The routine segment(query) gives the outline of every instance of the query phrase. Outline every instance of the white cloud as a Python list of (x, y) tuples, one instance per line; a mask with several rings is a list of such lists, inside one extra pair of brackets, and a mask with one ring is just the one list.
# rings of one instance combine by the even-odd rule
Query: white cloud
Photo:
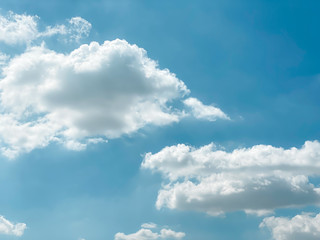
[(204, 105), (202, 102), (195, 98), (190, 97), (182, 102), (191, 109), (191, 112), (194, 117), (198, 119), (203, 119), (211, 121), (216, 121), (218, 118), (225, 119), (229, 120), (230, 118), (220, 109), (213, 106)]
[(107, 140), (106, 140), (100, 137), (101, 138), (91, 138), (87, 140), (87, 143), (90, 144), (106, 143), (109, 141)]
[[(131, 134), (148, 124), (161, 126), (176, 122), (188, 115), (185, 110), (174, 108), (172, 103), (176, 100), (180, 101), (190, 92), (182, 81), (167, 69), (159, 69), (157, 63), (148, 57), (145, 50), (122, 40), (107, 41), (101, 45), (96, 42), (83, 45), (68, 54), (62, 54), (46, 48), (44, 43), (40, 46), (33, 46), (29, 44), (25, 52), (10, 59), (7, 55), (0, 53), (1, 76), (0, 83), (0, 152), (10, 158), (14, 158), (22, 152), (29, 152), (36, 148), (46, 147), (52, 141), (64, 144), (67, 148), (78, 151), (85, 149), (87, 145), (107, 141), (106, 138), (116, 138), (126, 134)], [(25, 15), (21, 15), (10, 12), (7, 17), (0, 16), (0, 40), (8, 44), (29, 43), (37, 39), (49, 37), (55, 35), (63, 36), (68, 41), (78, 41), (83, 37), (87, 37), (91, 29), (91, 23), (80, 17), (71, 18), (66, 25), (47, 26), (45, 31), (39, 31), (37, 22), (40, 17)], [(194, 98), (188, 98), (185, 103), (196, 117), (210, 120), (227, 117), (220, 109), (204, 105), (198, 100)]]
[(154, 223), (145, 223), (141, 225), (142, 228), (146, 228), (151, 229), (151, 228), (155, 228), (158, 226)]
[(63, 25), (57, 25), (53, 27), (52, 26), (48, 26), (44, 32), (41, 32), (37, 35), (40, 37), (49, 37), (55, 35), (61, 35), (66, 36), (66, 40), (69, 41), (74, 41), (79, 42), (81, 38), (88, 37), (91, 30), (92, 25), (86, 20), (80, 17), (74, 17), (70, 19), (66, 25), (62, 24)]
[(90, 32), (91, 28), (91, 24), (86, 20), (80, 17), (74, 17), (68, 20), (67, 24), (57, 25), (53, 27), (51, 26), (47, 26), (45, 31), (40, 31), (38, 25), (39, 17), (23, 14), (17, 14), (10, 11), (7, 16), (0, 16), (0, 41), (1, 41), (9, 45), (22, 44), (29, 44), (33, 41), (37, 39), (46, 37), (50, 37), (54, 35), (60, 35), (64, 36), (67, 41), (75, 41), (79, 42), (80, 39), (88, 36)]
[(75, 41), (79, 41), (82, 38), (89, 36), (90, 31), (92, 26), (88, 21), (80, 17), (74, 17), (69, 20), (70, 28), (70, 32), (71, 38), (75, 40)]
[(66, 35), (68, 33), (68, 29), (66, 29), (66, 26), (62, 24), (62, 25), (51, 26), (47, 26), (45, 31), (42, 32), (37, 35), (40, 37), (50, 37), (56, 35)]
[(22, 15), (16, 14), (12, 12), (9, 12), (7, 17), (1, 16), (0, 14), (0, 40), (8, 44), (19, 44), (29, 42), (37, 38), (38, 32), (37, 28), (37, 24), (38, 16), (31, 16), (23, 14)]
[(154, 232), (149, 229), (145, 228), (141, 228), (140, 230), (135, 233), (126, 235), (127, 234), (121, 233), (117, 233), (115, 236), (114, 240), (159, 240), (163, 239), (167, 240), (172, 239), (172, 240), (177, 239), (181, 239), (185, 237), (185, 233), (181, 232), (176, 232), (170, 229), (165, 228), (161, 229), (159, 233)]
[(45, 117), (40, 118), (40, 119), (28, 122), (20, 122), (11, 114), (0, 114), (0, 149), (3, 155), (9, 158), (14, 158), (21, 152), (28, 152), (36, 148), (43, 147), (49, 144), (50, 142), (55, 140), (55, 134), (60, 128), (60, 126), (54, 123)]
[(282, 217), (269, 217), (264, 219), (260, 226), (262, 228), (267, 227), (272, 233), (273, 239), (276, 240), (316, 240), (320, 239), (320, 214), (315, 216), (309, 213), (305, 213), (301, 215), (297, 215), (291, 219)]
[(26, 228), (26, 224), (24, 223), (20, 223), (14, 224), (9, 221), (2, 216), (0, 216), (0, 234), (2, 234), (18, 236), (18, 237), (23, 235), (24, 231)]
[(158, 208), (166, 207), (173, 209), (199, 211), (212, 215), (218, 215), (226, 212), (242, 210), (248, 213), (265, 214), (279, 208), (320, 204), (320, 189), (309, 182), (308, 176), (320, 175), (320, 143), (316, 141), (307, 141), (300, 150), (296, 148), (286, 149), (265, 145), (258, 145), (251, 148), (237, 149), (231, 152), (217, 150), (213, 143), (198, 149), (182, 144), (165, 148), (155, 154), (147, 153), (142, 164), (143, 168), (162, 173), (168, 183), (160, 190), (156, 204)]
[(24, 53), (10, 60), (3, 70), (3, 78), (0, 82), (0, 123), (0, 139), (2, 147), (2, 153), (13, 158), (21, 152), (28, 152), (35, 148), (43, 147), (54, 141), (62, 143), (70, 149), (81, 150), (85, 148), (88, 143), (95, 143), (103, 141), (107, 138), (114, 138), (133, 133), (147, 124), (151, 124), (159, 126), (177, 122), (184, 116), (183, 111), (169, 106), (173, 100), (181, 100), (189, 91), (183, 82), (167, 69), (159, 69), (156, 62), (147, 57), (145, 50), (122, 40), (107, 41), (101, 45), (95, 42), (81, 46), (69, 54), (62, 54), (48, 49), (43, 46), (30, 48)]

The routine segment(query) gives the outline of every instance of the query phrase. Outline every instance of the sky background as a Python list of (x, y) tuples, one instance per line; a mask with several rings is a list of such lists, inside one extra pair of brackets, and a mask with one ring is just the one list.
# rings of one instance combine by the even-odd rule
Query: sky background
[[(27, 228), (22, 236), (1, 235), (0, 239), (47, 240), (112, 240), (117, 232), (128, 234), (137, 232), (143, 223), (152, 222), (179, 232), (185, 232), (185, 240), (226, 240), (271, 239), (271, 232), (258, 226), (266, 216), (249, 215), (241, 211), (228, 212), (223, 216), (211, 216), (202, 212), (163, 208), (159, 210), (154, 206), (163, 183), (162, 175), (140, 167), (146, 152), (155, 154), (165, 147), (182, 143), (198, 148), (213, 142), (227, 151), (262, 144), (285, 148), (300, 147), (306, 142), (320, 139), (320, 107), (319, 49), (320, 35), (318, 30), (320, 21), (319, 10), (320, 4), (315, 1), (209, 1), (170, 0), (152, 1), (148, 0), (86, 1), (82, 0), (68, 1), (3, 0), (0, 4), (0, 15), (6, 16), (9, 11), (38, 17), (39, 29), (44, 30), (46, 26), (54, 26), (74, 17), (81, 17), (91, 23), (92, 27), (90, 34), (79, 41), (67, 42), (57, 38), (45, 39), (46, 47), (60, 53), (67, 54), (82, 45), (95, 41), (101, 44), (107, 40), (123, 39), (146, 50), (148, 57), (158, 62), (160, 69), (167, 68), (186, 84), (192, 95), (206, 105), (212, 104), (228, 115), (231, 120), (218, 119), (214, 121), (192, 118), (185, 118), (178, 122), (160, 126), (148, 125), (128, 135), (124, 134), (105, 143), (94, 144), (81, 151), (72, 151), (56, 143), (24, 153), (12, 160), (0, 156), (0, 215), (13, 222), (26, 223)], [(276, 209), (272, 216), (292, 217), (303, 212), (319, 213), (319, 208), (313, 204), (296, 208)], [(11, 45), (0, 42), (0, 51), (12, 57), (25, 52), (25, 44)], [(316, 176), (308, 179), (317, 186), (320, 182)], [(33, 45), (38, 46), (42, 41), (34, 41)]]

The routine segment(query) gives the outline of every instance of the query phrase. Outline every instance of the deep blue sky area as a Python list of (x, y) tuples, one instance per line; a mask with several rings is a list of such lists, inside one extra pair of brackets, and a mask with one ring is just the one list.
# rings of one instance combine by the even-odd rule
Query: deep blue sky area
[[(143, 223), (152, 222), (186, 234), (185, 240), (262, 240), (271, 239), (271, 233), (259, 226), (264, 216), (248, 215), (242, 211), (227, 212), (224, 216), (210, 216), (203, 212), (163, 208), (158, 210), (155, 206), (159, 190), (164, 183), (160, 173), (140, 168), (146, 152), (156, 153), (165, 147), (183, 143), (197, 148), (213, 142), (226, 151), (262, 144), (285, 148), (300, 147), (308, 140), (320, 140), (320, 47), (319, 16), (320, 1), (262, 1), (160, 0), (116, 0), (86, 1), (82, 0), (68, 1), (2, 0), (0, 4), (0, 15), (6, 16), (9, 11), (19, 14), (38, 15), (39, 29), (65, 23), (66, 19), (79, 16), (92, 24), (90, 35), (79, 42), (68, 42), (53, 38), (45, 39), (47, 48), (66, 55), (80, 46), (95, 41), (101, 44), (105, 41), (123, 39), (146, 50), (149, 58), (157, 61), (161, 69), (167, 68), (186, 84), (192, 95), (207, 105), (213, 104), (229, 116), (231, 120), (206, 121), (202, 119), (188, 118), (163, 126), (148, 125), (131, 134), (108, 139), (108, 143), (89, 144), (86, 150), (72, 151), (55, 142), (22, 154), (11, 160), (0, 156), (0, 215), (13, 222), (27, 223), (27, 228), (21, 237), (0, 234), (0, 240), (112, 240), (117, 232), (128, 234), (137, 232)], [(304, 211), (319, 212), (319, 208), (313, 205), (275, 210), (274, 216), (293, 216)], [(0, 42), (0, 52), (14, 57), (25, 51), (26, 45), (12, 45)], [(317, 186), (320, 179), (316, 176), (310, 180)], [(36, 40), (34, 45), (40, 45), (41, 41)]]

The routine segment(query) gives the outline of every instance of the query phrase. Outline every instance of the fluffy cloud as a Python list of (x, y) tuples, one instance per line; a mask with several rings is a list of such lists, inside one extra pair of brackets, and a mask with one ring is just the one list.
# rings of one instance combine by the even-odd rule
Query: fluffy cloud
[(162, 173), (168, 183), (160, 190), (156, 204), (157, 208), (166, 207), (173, 209), (199, 211), (212, 215), (218, 215), (226, 212), (242, 210), (248, 213), (265, 214), (278, 208), (318, 204), (320, 203), (320, 189), (309, 182), (308, 177), (320, 175), (320, 143), (316, 141), (307, 141), (301, 149), (294, 148), (286, 149), (265, 145), (259, 145), (249, 148), (237, 149), (231, 152), (218, 150), (213, 143), (198, 149), (182, 144), (166, 147), (156, 154), (147, 153), (142, 164), (143, 168)]
[(225, 119), (229, 120), (230, 118), (220, 109), (213, 106), (204, 105), (202, 102), (195, 98), (190, 97), (182, 102), (191, 109), (191, 112), (194, 117), (198, 119), (204, 119), (210, 121), (215, 121), (219, 118), (221, 119)]
[(0, 81), (1, 97), (1, 104), (4, 112), (0, 117), (1, 125), (0, 129), (3, 145), (8, 145), (7, 152), (29, 151), (36, 147), (43, 147), (53, 140), (64, 141), (71, 149), (81, 149), (85, 147), (76, 141), (79, 139), (83, 139), (98, 135), (112, 138), (131, 133), (149, 123), (157, 125), (164, 125), (179, 120), (179, 114), (167, 107), (166, 103), (189, 92), (184, 84), (167, 70), (160, 70), (155, 62), (147, 57), (144, 50), (121, 40), (116, 40), (99, 45), (95, 41), (89, 45), (84, 45), (67, 55), (57, 53), (49, 50), (44, 47), (32, 47), (25, 53), (11, 60), (9, 64), (3, 71), (4, 78)]
[(17, 236), (22, 236), (26, 228), (26, 224), (24, 223), (20, 223), (14, 224), (9, 221), (2, 216), (0, 216), (0, 234), (12, 235)]
[(90, 32), (91, 28), (91, 24), (83, 18), (79, 17), (75, 17), (70, 19), (66, 25), (48, 26), (45, 31), (39, 31), (38, 24), (39, 16), (32, 16), (24, 14), (17, 14), (10, 11), (7, 16), (0, 16), (0, 41), (10, 45), (29, 43), (35, 40), (40, 38), (47, 37), (59, 34), (64, 36), (69, 41), (73, 40), (78, 41), (82, 38), (88, 36)]
[(260, 226), (261, 228), (265, 227), (269, 229), (272, 233), (273, 239), (278, 240), (316, 240), (320, 239), (320, 214), (315, 216), (309, 213), (306, 213), (301, 215), (297, 215), (291, 219), (287, 218), (279, 217), (269, 217), (264, 219)]
[[(39, 119), (34, 121), (24, 122), (19, 122), (13, 115), (7, 114), (0, 114), (0, 141), (1, 145), (0, 149), (3, 155), (9, 158), (14, 158), (21, 152), (29, 152), (35, 148), (39, 148), (48, 145), (50, 141), (58, 140), (55, 136), (56, 132), (62, 127), (43, 117)], [(70, 145), (70, 140), (65, 143)]]
[[(71, 18), (65, 25), (47, 26), (43, 32), (38, 29), (38, 16), (21, 15), (10, 12), (7, 16), (0, 16), (0, 40), (8, 44), (18, 44), (27, 43), (28, 47), (25, 52), (12, 58), (0, 52), (0, 128), (0, 152), (10, 158), (14, 158), (22, 152), (28, 152), (34, 149), (46, 146), (52, 141), (64, 144), (67, 148), (75, 150), (84, 150), (87, 145), (106, 141), (106, 138), (114, 138), (133, 133), (148, 124), (158, 125), (166, 125), (178, 121), (183, 117), (190, 115), (187, 110), (173, 108), (173, 101), (181, 100), (189, 91), (183, 82), (167, 69), (159, 69), (157, 63), (148, 57), (145, 50), (122, 40), (107, 41), (101, 45), (95, 42), (83, 45), (68, 54), (62, 54), (46, 48), (44, 43), (40, 46), (34, 46), (35, 40), (57, 35), (62, 36), (67, 41), (78, 41), (83, 37), (87, 37), (91, 29), (91, 23), (80, 17)], [(217, 118), (228, 118), (220, 109), (203, 105), (198, 99), (190, 98), (183, 102), (196, 118), (204, 118), (211, 121)]]
[(36, 16), (31, 16), (23, 14), (23, 15), (16, 14), (12, 12), (9, 12), (8, 16), (6, 17), (0, 15), (0, 41), (2, 41), (6, 43), (7, 44), (19, 44), (32, 41), (33, 40), (37, 38), (38, 34), (37, 25), (37, 21), (38, 17)]
[[(150, 227), (146, 228), (142, 228), (138, 231), (135, 233), (127, 235), (123, 233), (118, 233), (116, 234), (114, 239), (117, 240), (158, 240), (163, 239), (167, 240), (172, 239), (172, 240), (177, 239), (182, 239), (185, 235), (185, 233), (181, 232), (176, 232), (170, 229), (165, 228), (161, 229), (159, 233), (153, 232), (149, 229)], [(153, 228), (157, 227), (153, 223), (152, 228)], [(145, 224), (141, 225), (144, 226)]]
[(50, 50), (43, 46), (30, 48), (24, 53), (10, 60), (3, 70), (3, 78), (0, 82), (0, 124), (0, 137), (2, 153), (9, 157), (13, 158), (21, 152), (28, 152), (35, 148), (43, 147), (54, 141), (62, 143), (70, 149), (81, 150), (85, 148), (87, 144), (101, 142), (105, 138), (115, 138), (125, 134), (131, 134), (147, 124), (160, 125), (165, 125), (178, 121), (185, 115), (183, 110), (176, 109), (170, 106), (173, 101), (182, 99), (189, 91), (183, 82), (167, 69), (159, 69), (156, 62), (148, 58), (145, 50), (122, 40), (107, 41), (101, 45), (95, 42), (81, 46), (69, 54), (63, 54)]

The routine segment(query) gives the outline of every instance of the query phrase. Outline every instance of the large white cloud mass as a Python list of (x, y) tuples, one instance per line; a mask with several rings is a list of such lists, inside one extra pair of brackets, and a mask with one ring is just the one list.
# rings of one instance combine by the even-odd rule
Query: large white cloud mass
[(36, 147), (46, 146), (52, 140), (68, 142), (67, 146), (71, 146), (76, 140), (99, 135), (112, 138), (131, 133), (149, 123), (157, 125), (164, 125), (179, 120), (179, 114), (167, 106), (168, 102), (189, 92), (184, 83), (167, 70), (158, 69), (156, 62), (148, 58), (144, 50), (123, 40), (114, 41), (107, 41), (101, 45), (95, 42), (88, 45), (83, 45), (69, 54), (60, 54), (42, 47), (33, 47), (23, 54), (12, 59), (3, 72), (4, 77), (0, 82), (2, 114), (0, 116), (0, 134), (3, 145), (8, 145), (2, 151), (9, 153), (23, 151), (29, 151)]
[[(159, 233), (151, 231), (149, 226), (145, 227), (147, 225), (143, 224), (141, 229), (135, 233), (126, 235), (127, 234), (121, 233), (117, 233), (115, 236), (114, 240), (164, 240), (177, 240), (181, 239), (185, 237), (185, 233), (181, 232), (176, 232), (170, 229), (166, 228), (162, 228), (159, 232)], [(155, 228), (158, 227), (154, 224), (153, 223), (151, 228)]]
[(4, 155), (13, 158), (21, 152), (28, 152), (35, 148), (43, 147), (53, 141), (62, 143), (69, 148), (79, 150), (84, 149), (87, 143), (97, 142), (92, 137), (116, 138), (124, 134), (133, 133), (147, 124), (164, 125), (179, 121), (185, 114), (183, 110), (179, 110), (169, 106), (174, 100), (183, 98), (189, 91), (183, 82), (167, 69), (159, 69), (156, 62), (148, 57), (145, 50), (122, 40), (107, 41), (101, 45), (96, 42), (81, 46), (69, 54), (62, 54), (48, 49), (44, 46), (31, 47), (24, 53), (12, 59), (3, 69), (3, 78), (0, 82), (0, 132), (1, 150)]
[(162, 173), (164, 178), (168, 181), (159, 192), (156, 204), (158, 208), (166, 207), (172, 209), (199, 211), (212, 215), (218, 215), (226, 212), (243, 210), (248, 213), (263, 214), (270, 212), (277, 208), (291, 207), (316, 204), (320, 204), (320, 189), (309, 182), (308, 176), (320, 176), (320, 143), (316, 141), (307, 141), (300, 150), (296, 148), (286, 149), (265, 145), (259, 145), (249, 148), (237, 149), (231, 152), (216, 149), (214, 144), (207, 145), (198, 149), (182, 144), (165, 148), (155, 154), (147, 153), (142, 164), (142, 168)]
[(26, 224), (24, 223), (20, 223), (14, 224), (8, 220), (6, 219), (2, 216), (0, 216), (0, 234), (12, 235), (17, 236), (22, 236), (26, 228)]
[(310, 213), (305, 213), (301, 215), (297, 215), (292, 218), (276, 217), (269, 217), (264, 219), (260, 226), (262, 228), (267, 227), (272, 233), (273, 239), (276, 240), (320, 240), (320, 214), (315, 216)]
[(79, 42), (81, 38), (88, 36), (91, 29), (91, 23), (80, 17), (74, 17), (68, 20), (66, 24), (47, 26), (44, 30), (40, 30), (38, 24), (39, 17), (9, 12), (7, 16), (0, 16), (0, 41), (10, 45), (19, 44), (26, 44), (27, 48), (25, 52), (12, 58), (4, 53), (0, 52), (0, 152), (10, 158), (14, 158), (22, 152), (28, 152), (36, 148), (43, 147), (54, 141), (63, 144), (69, 149), (80, 150), (85, 149), (88, 143), (106, 142), (105, 138), (113, 138), (132, 133), (148, 124), (159, 125), (164, 125), (179, 121), (183, 117), (191, 115), (209, 120), (222, 119), (228, 119), (227, 115), (217, 108), (205, 105), (195, 98), (189, 98), (183, 102), (189, 109), (185, 110), (172, 107), (175, 100), (181, 100), (189, 91), (183, 82), (167, 69), (160, 69), (155, 61), (147, 57), (145, 50), (122, 40), (107, 41), (100, 45), (95, 41), (81, 46), (70, 53), (63, 54), (46, 48), (44, 43), (40, 46), (34, 46), (38, 39), (42, 40), (55, 35), (62, 36), (65, 41), (74, 41)]
[(53, 36), (58, 34), (66, 37), (65, 39), (69, 41), (73, 40), (78, 42), (80, 39), (89, 35), (91, 28), (91, 24), (86, 20), (80, 17), (74, 17), (68, 20), (67, 24), (63, 24), (54, 26), (47, 26), (44, 31), (39, 30), (38, 21), (40, 18), (37, 16), (33, 16), (25, 14), (18, 14), (10, 12), (5, 16), (0, 15), (0, 42), (3, 42), (9, 45), (22, 44), (29, 44), (33, 41), (40, 38)]

